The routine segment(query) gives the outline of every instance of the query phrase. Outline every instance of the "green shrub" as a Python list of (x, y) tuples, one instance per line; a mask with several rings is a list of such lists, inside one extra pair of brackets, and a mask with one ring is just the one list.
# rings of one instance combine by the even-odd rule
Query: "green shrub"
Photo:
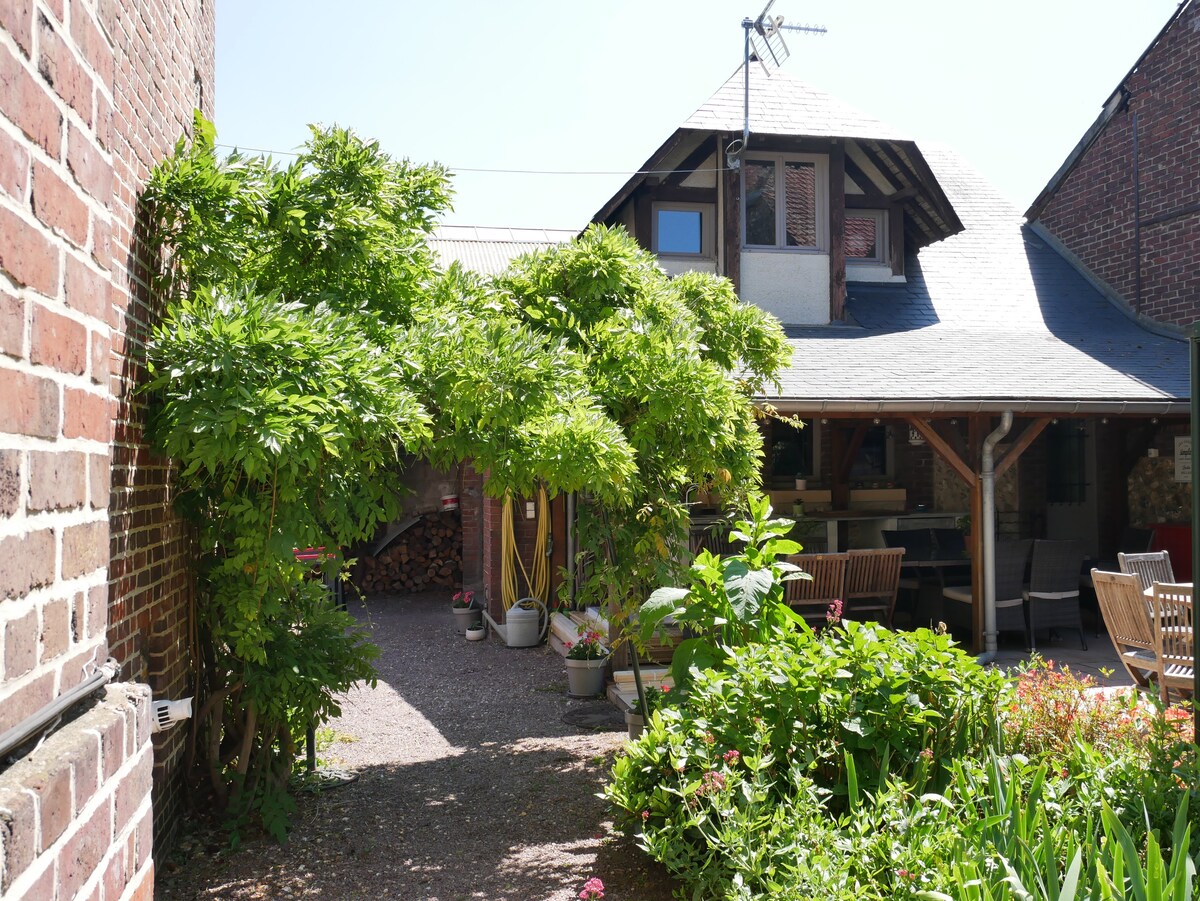
[[(735, 886), (782, 898), (780, 886), (808, 884), (816, 871), (840, 874), (850, 898), (886, 867), (904, 845), (897, 829), (869, 832), (879, 844), (875, 869), (865, 874), (866, 858), (841, 852), (849, 846), (836, 827), (840, 816), (862, 824), (863, 797), (892, 796), (875, 814), (887, 818), (905, 806), (893, 802), (911, 786), (943, 781), (943, 763), (957, 756), (983, 753), (993, 738), (995, 704), (1006, 683), (1003, 675), (983, 669), (945, 636), (927, 631), (893, 633), (872, 625), (849, 623), (816, 636), (806, 630), (787, 640), (725, 649), (725, 665), (717, 670), (694, 670), (684, 705), (656, 712), (643, 735), (617, 760), (607, 795), (627, 824), (639, 832), (644, 849), (698, 889), (700, 897), (716, 897)], [(813, 842), (819, 831), (827, 835), (829, 847), (821, 851)], [(934, 830), (930, 841), (943, 844), (947, 839)]]

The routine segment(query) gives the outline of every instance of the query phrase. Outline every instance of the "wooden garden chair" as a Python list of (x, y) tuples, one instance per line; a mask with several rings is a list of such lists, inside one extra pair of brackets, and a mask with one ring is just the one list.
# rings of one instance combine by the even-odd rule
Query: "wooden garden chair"
[(844, 602), (846, 616), (856, 618), (863, 613), (876, 613), (877, 619), (889, 628), (893, 627), (893, 618), (899, 586), (901, 565), (906, 549), (897, 547), (884, 549), (849, 550), (845, 578)]
[(1115, 573), (1092, 568), (1091, 573), (1092, 582), (1105, 626), (1119, 658), (1136, 685), (1146, 688), (1157, 671), (1157, 657), (1149, 604), (1137, 575), (1130, 573)]
[(1148, 591), (1154, 582), (1176, 583), (1168, 551), (1162, 550), (1153, 552), (1139, 553), (1118, 553), (1118, 559), (1121, 572), (1134, 574), (1138, 576), (1143, 591)]
[(1157, 660), (1156, 671), (1161, 700), (1167, 704), (1169, 690), (1174, 689), (1182, 695), (1191, 696), (1194, 685), (1193, 625), (1193, 592), (1191, 584), (1182, 584), (1153, 582), (1151, 612)]
[(800, 567), (802, 571), (811, 575), (812, 579), (796, 579), (785, 582), (785, 600), (811, 624), (824, 622), (829, 607), (835, 600), (844, 600), (846, 570), (850, 555), (842, 553), (792, 555), (788, 557), (788, 561)]

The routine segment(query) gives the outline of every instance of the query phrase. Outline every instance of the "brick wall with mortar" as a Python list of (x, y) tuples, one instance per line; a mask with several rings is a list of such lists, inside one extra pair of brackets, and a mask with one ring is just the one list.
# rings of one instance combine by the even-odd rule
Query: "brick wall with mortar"
[(53, 734), (38, 748), (0, 775), (0, 836), (4, 865), (0, 873), (0, 897), (33, 901), (85, 898), (107, 901), (152, 898), (154, 876), (151, 795), (154, 750), (150, 742), (150, 693), (147, 685), (109, 685), (98, 703), (65, 728)]
[[(171, 514), (166, 464), (149, 454), (142, 436), (143, 409), (133, 392), (141, 374), (134, 360), (157, 309), (145, 288), (144, 269), (138, 261), (138, 196), (148, 172), (189, 126), (195, 105), (212, 115), (214, 20), (212, 0), (5, 0), (0, 3), (0, 412), (0, 732), (81, 681), (86, 664), (112, 656), (122, 663), (122, 678), (149, 683), (157, 695), (176, 697), (186, 693), (189, 658), (185, 639), (190, 586), (187, 535)], [(185, 730), (174, 730), (155, 744), (156, 818), (165, 827), (179, 802), (178, 765)]]
[[(1116, 113), (1036, 218), (1093, 273), (1118, 293), (1132, 309), (1161, 322), (1186, 325), (1200, 318), (1200, 268), (1193, 262), (1200, 257), (1200, 211), (1195, 203), (1200, 180), (1200, 94), (1196, 80), (1200, 62), (1200, 3), (1193, 2), (1184, 10), (1124, 84), (1130, 95), (1126, 108)], [(1140, 161), (1141, 274), (1140, 307), (1138, 302), (1137, 255), (1135, 251), (1133, 115), (1138, 115), (1138, 157)]]

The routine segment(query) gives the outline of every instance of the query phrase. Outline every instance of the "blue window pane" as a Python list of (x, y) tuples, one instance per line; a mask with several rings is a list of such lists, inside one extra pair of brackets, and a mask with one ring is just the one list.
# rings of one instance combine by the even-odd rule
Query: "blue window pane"
[(672, 210), (658, 210), (657, 215), (657, 252), (662, 253), (673, 253), (698, 255), (702, 253), (702, 214), (698, 211)]

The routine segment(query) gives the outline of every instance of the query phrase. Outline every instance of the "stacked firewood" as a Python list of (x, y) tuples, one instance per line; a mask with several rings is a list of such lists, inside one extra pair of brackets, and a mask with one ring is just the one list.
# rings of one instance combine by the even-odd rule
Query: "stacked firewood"
[(418, 591), (438, 587), (457, 587), (461, 582), (462, 544), (461, 524), (456, 513), (427, 514), (404, 532), (375, 557), (366, 549), (361, 550), (354, 576), (355, 583), (363, 594), (394, 591)]

